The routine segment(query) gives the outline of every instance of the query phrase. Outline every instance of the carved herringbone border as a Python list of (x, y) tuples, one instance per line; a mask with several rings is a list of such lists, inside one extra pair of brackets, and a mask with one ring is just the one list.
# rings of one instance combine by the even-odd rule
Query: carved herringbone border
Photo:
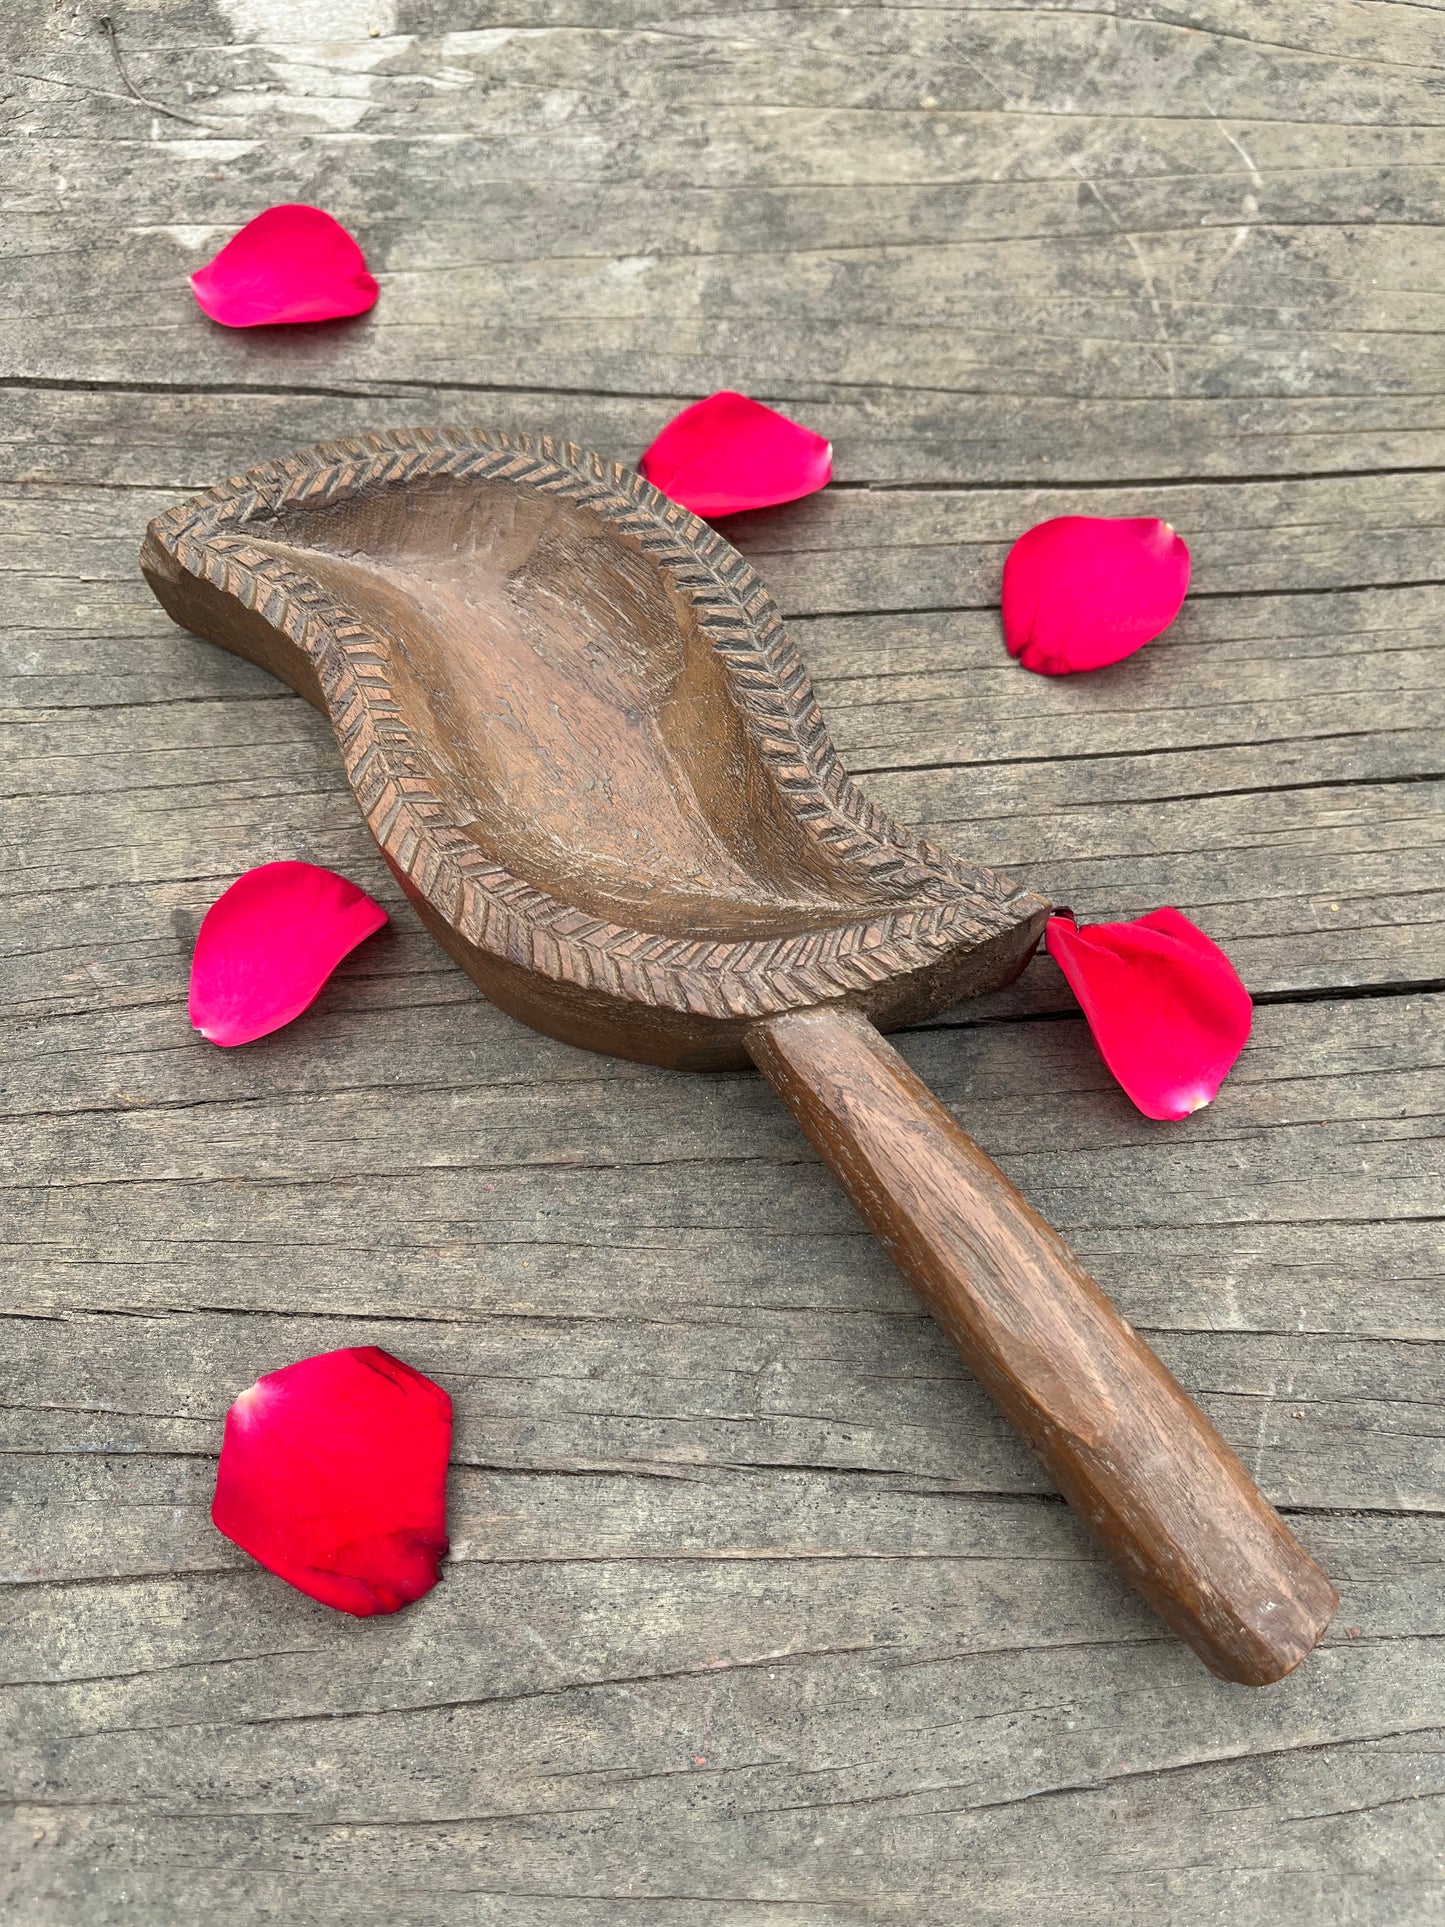
[[(182, 568), (254, 611), (308, 655), (317, 671), (350, 782), (377, 843), (421, 895), (469, 944), (550, 976), (635, 1001), (719, 1017), (759, 1015), (838, 996), (925, 966), (962, 942), (986, 940), (1043, 906), (997, 873), (949, 856), (902, 830), (871, 805), (837, 759), (805, 670), (789, 641), (771, 596), (747, 562), (716, 532), (630, 471), (567, 444), (447, 426), (384, 432), (318, 446), (235, 477), (156, 519), (149, 533)], [(354, 493), (440, 476), (503, 479), (584, 505), (650, 558), (688, 600), (721, 659), (757, 749), (811, 836), (881, 882), (917, 893), (915, 903), (837, 927), (760, 941), (684, 940), (631, 929), (589, 916), (506, 870), (479, 850), (428, 779), (425, 759), (393, 700), (386, 647), (319, 583), (253, 544), (286, 508), (329, 504)]]

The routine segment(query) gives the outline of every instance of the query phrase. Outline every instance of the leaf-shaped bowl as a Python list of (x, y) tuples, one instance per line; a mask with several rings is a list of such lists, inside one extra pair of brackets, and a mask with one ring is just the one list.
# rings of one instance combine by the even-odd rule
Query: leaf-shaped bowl
[(330, 716), (354, 793), (381, 849), (429, 928), (494, 1001), (548, 1034), (609, 1052), (691, 1069), (742, 1062), (746, 1027), (779, 1011), (843, 999), (890, 1028), (1013, 977), (1033, 951), (1048, 906), (986, 868), (946, 855), (880, 815), (843, 770), (769, 592), (723, 537), (629, 471), (566, 444), (445, 427), (380, 433), (310, 449), (239, 476), (154, 520), (141, 553), (145, 577), (177, 623), (271, 670)]

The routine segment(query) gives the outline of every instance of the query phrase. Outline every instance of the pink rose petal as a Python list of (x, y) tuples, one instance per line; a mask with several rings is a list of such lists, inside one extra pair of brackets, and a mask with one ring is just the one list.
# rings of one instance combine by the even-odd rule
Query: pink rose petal
[(1054, 915), (1046, 928), (1046, 944), (1079, 1001), (1104, 1060), (1131, 1100), (1145, 1115), (1158, 1120), (1179, 1120), (1210, 1103), (1250, 1036), (1253, 1003), (1226, 955), (1177, 909), (1165, 907), (1129, 922), (1077, 926), (1069, 915)]
[(361, 1617), (393, 1612), (428, 1592), (436, 1582), (438, 1561), (446, 1552), (445, 1485), (452, 1427), (452, 1402), (442, 1387), (377, 1347), (359, 1347), (311, 1357), (265, 1375), (239, 1396), (228, 1412), (212, 1510), (215, 1527), (270, 1570), (317, 1601)]
[(1007, 649), (1026, 669), (1050, 676), (1095, 669), (1127, 657), (1162, 632), (1176, 616), (1189, 586), (1190, 550), (1169, 525), (1155, 518), (1114, 518), (1065, 516), (1036, 525), (1017, 540), (1005, 561), (1002, 589), (1003, 623)]
[(248, 1042), (288, 1024), (312, 1003), (344, 955), (387, 922), (387, 912), (360, 888), (330, 870), (302, 862), (275, 862), (247, 872), (211, 906), (201, 924), (192, 961), (189, 1006), (191, 1022), (210, 1042), (229, 1047)]
[(199, 303), (208, 316), (227, 327), (242, 328), (267, 324), (316, 322), (365, 312), (377, 301), (379, 291), (357, 242), (331, 215), (306, 204), (282, 204), (266, 210), (243, 227), (209, 264), (189, 277)]
[(732, 391), (720, 391), (686, 408), (668, 424), (639, 460), (639, 471), (662, 492), (700, 516), (716, 516), (777, 505), (822, 489), (831, 478), (831, 446), (823, 437), (758, 402)]

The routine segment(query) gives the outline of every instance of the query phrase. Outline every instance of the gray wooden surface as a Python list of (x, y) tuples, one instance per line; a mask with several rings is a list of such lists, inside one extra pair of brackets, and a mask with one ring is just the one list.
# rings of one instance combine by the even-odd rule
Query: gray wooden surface
[[(1445, 517), (1445, 13), (1428, 4), (717, 6), (692, 0), (112, 0), (114, 49), (90, 0), (6, 0), (0, 359), (0, 592), (6, 629), (4, 1349), (3, 1918), (30, 1927), (285, 1921), (537, 1927), (1383, 1923), (1445, 1921), (1440, 1239), (1441, 527)], [(630, 460), (680, 404), (722, 384), (749, 389), (833, 436), (839, 481), (824, 497), (739, 523), (735, 537), (780, 594), (846, 760), (888, 808), (1098, 918), (1175, 902), (1226, 944), (1260, 999), (1255, 1039), (1215, 1106), (1179, 1127), (1146, 1123), (1111, 1086), (1053, 969), (903, 1040), (904, 1052), (1065, 1234), (1228, 1434), (1341, 1586), (1329, 1641), (1291, 1680), (1258, 1694), (1212, 1681), (1100, 1564), (755, 1077), (670, 1077), (542, 1041), (488, 1007), (418, 930), (361, 829), (322, 720), (264, 676), (172, 630), (135, 572), (143, 523), (178, 495), (305, 440), (436, 416), (557, 431)], [(457, 1407), (450, 1566), (434, 1594), (398, 1619), (356, 1623), (315, 1606), (244, 1559), (207, 1522), (222, 1412), (254, 1376), (312, 1350), (382, 1343), (451, 1388)], [(995, 601), (1011, 537), (1061, 510), (1167, 515), (1193, 546), (1196, 587), (1175, 629), (1135, 660), (1077, 682), (1029, 678), (1003, 656)], [(242, 868), (284, 856), (333, 864), (384, 898), (395, 917), (294, 1028), (235, 1054), (205, 1048), (184, 1018), (189, 945), (204, 906)], [(384, 292), (363, 322), (283, 335), (213, 329), (182, 279), (251, 213), (286, 198), (320, 201), (360, 234)]]

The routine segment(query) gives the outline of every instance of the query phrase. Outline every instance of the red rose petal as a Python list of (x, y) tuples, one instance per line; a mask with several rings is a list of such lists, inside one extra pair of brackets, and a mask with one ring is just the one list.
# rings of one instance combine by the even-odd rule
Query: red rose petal
[(1079, 1001), (1104, 1060), (1129, 1097), (1144, 1114), (1158, 1120), (1179, 1120), (1211, 1102), (1251, 1032), (1252, 1001), (1227, 957), (1204, 933), (1174, 908), (1162, 908), (1132, 921), (1079, 927), (1067, 916), (1053, 916), (1047, 926), (1046, 943)]
[(826, 486), (831, 476), (831, 446), (823, 437), (758, 402), (732, 391), (720, 391), (686, 408), (667, 425), (638, 461), (639, 471), (662, 492), (700, 516), (716, 516), (775, 505), (803, 497)]
[(208, 316), (227, 327), (242, 328), (266, 324), (315, 322), (362, 313), (373, 306), (380, 292), (357, 242), (329, 213), (306, 204), (283, 204), (266, 210), (243, 227), (210, 263), (189, 277), (199, 303)]
[(211, 1517), (220, 1531), (274, 1573), (318, 1601), (360, 1617), (393, 1612), (428, 1592), (438, 1579), (438, 1560), (446, 1554), (445, 1484), (452, 1425), (452, 1402), (442, 1387), (376, 1347), (358, 1347), (308, 1358), (262, 1377), (236, 1400), (227, 1415)]
[(1016, 541), (1004, 564), (1002, 591), (1003, 625), (1008, 652), (1037, 674), (1057, 675), (1099, 668), (1130, 655), (1163, 631), (1176, 616), (1189, 586), (1190, 550), (1169, 525), (1155, 518), (1113, 518), (1065, 516), (1036, 525)]
[(334, 872), (303, 862), (276, 862), (248, 871), (211, 906), (200, 926), (192, 963), (189, 1003), (190, 1022), (211, 1042), (224, 1046), (239, 1045), (276, 1030), (300, 1015), (315, 999), (341, 959), (388, 920), (386, 911), (360, 888)]

